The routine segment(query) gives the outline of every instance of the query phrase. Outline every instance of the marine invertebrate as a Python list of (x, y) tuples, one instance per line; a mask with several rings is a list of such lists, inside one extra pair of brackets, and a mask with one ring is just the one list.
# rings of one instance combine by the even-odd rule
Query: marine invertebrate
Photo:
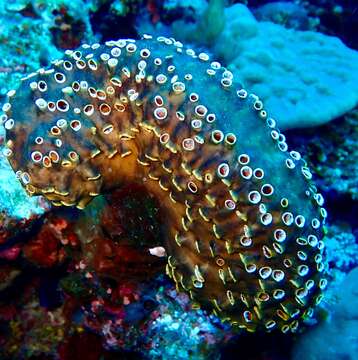
[(21, 87), (8, 93), (9, 102), (4, 103), (2, 120), (7, 131), (6, 154), (14, 170), (30, 195), (42, 194), (55, 205), (77, 206), (82, 209), (96, 196), (128, 183), (140, 183), (160, 201), (166, 239), (164, 245), (168, 255), (167, 272), (179, 289), (186, 291), (196, 305), (211, 309), (223, 319), (249, 331), (280, 328), (283, 332), (296, 331), (300, 320), (312, 315), (314, 305), (320, 302), (325, 287), (322, 230), (327, 214), (323, 206), (323, 198), (311, 182), (312, 174), (298, 152), (288, 150), (284, 135), (277, 129), (275, 120), (268, 116), (259, 98), (243, 89), (230, 71), (204, 53), (197, 54), (172, 38), (145, 36), (141, 41), (127, 40), (110, 41), (105, 44), (84, 45), (76, 51), (67, 51), (64, 59), (54, 61), (50, 69), (42, 69), (24, 78)]

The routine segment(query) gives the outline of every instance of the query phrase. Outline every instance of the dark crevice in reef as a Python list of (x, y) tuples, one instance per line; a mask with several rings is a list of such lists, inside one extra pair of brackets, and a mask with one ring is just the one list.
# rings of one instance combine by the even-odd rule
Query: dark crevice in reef
[(160, 207), (158, 201), (152, 195), (148, 193), (144, 186), (140, 184), (129, 184), (106, 195), (107, 206), (109, 210), (108, 215), (104, 217), (105, 219), (102, 229), (114, 242), (128, 241), (129, 245), (138, 248), (150, 247), (156, 244), (162, 244), (165, 237), (165, 231), (162, 227), (160, 219), (166, 215), (160, 212)]
[[(294, 339), (293, 336), (289, 336), (274, 332), (269, 334), (265, 333), (242, 333), (228, 343), (221, 351), (221, 360), (235, 360), (240, 359), (249, 360), (266, 359), (285, 360), (289, 359), (286, 355), (290, 353)], [(238, 353), (238, 348), (240, 352)]]
[(136, 17), (134, 13), (130, 13), (125, 16), (119, 16), (112, 12), (111, 9), (112, 2), (108, 1), (99, 7), (97, 11), (90, 14), (90, 21), (94, 34), (101, 34), (101, 42), (122, 38), (140, 38), (135, 28), (135, 21)]
[(36, 289), (37, 287), (38, 294), (40, 301), (40, 305), (51, 311), (62, 305), (62, 295), (58, 287), (60, 279), (63, 277), (66, 272), (67, 263), (65, 263), (60, 266), (43, 271), (42, 269), (32, 265), (22, 259), (14, 263), (12, 261), (11, 265), (21, 270), (21, 274), (14, 279), (11, 285), (0, 292), (0, 302), (3, 303), (14, 304), (14, 300), (19, 298), (18, 294), (21, 293), (28, 292), (29, 284), (37, 284)]
[(335, 219), (343, 221), (350, 223), (352, 227), (354, 233), (358, 228), (358, 221), (357, 217), (358, 211), (358, 202), (353, 202), (348, 195), (342, 195), (335, 191), (331, 191), (329, 192), (325, 192), (324, 194), (327, 206), (326, 206), (329, 213), (329, 217)]
[(65, 7), (61, 8), (52, 12), (55, 17), (55, 22), (54, 26), (50, 28), (51, 34), (52, 34), (53, 42), (57, 48), (62, 50), (69, 49), (74, 49), (78, 47), (81, 43), (83, 39), (86, 30), (86, 26), (84, 22), (79, 19), (76, 19), (69, 15)]
[(188, 6), (187, 4), (181, 5), (179, 1), (176, 7), (169, 7), (165, 8), (164, 1), (160, 0), (151, 0), (147, 6), (152, 10), (152, 21), (155, 21), (155, 15), (160, 16), (160, 21), (164, 24), (170, 26), (174, 21), (181, 20), (187, 22), (185, 23), (190, 23), (194, 24), (198, 21), (194, 6)]
[[(356, 0), (326, 0), (326, 5), (323, 0), (315, 0), (311, 2), (320, 9), (319, 17), (322, 30), (329, 35), (337, 36), (348, 46), (354, 49), (358, 49), (358, 38), (356, 35), (358, 32), (358, 8)], [(338, 12), (333, 10), (338, 8), (342, 10)]]
[[(333, 182), (345, 181), (350, 175), (349, 158), (346, 153), (349, 149), (349, 144), (345, 143), (347, 138), (354, 138), (355, 134), (355, 124), (353, 121), (349, 122), (345, 117), (341, 117), (327, 124), (312, 128), (288, 130), (284, 132), (290, 148), (301, 152), (311, 168), (314, 175), (314, 180), (325, 199), (325, 207), (328, 212), (328, 221), (333, 218), (336, 223), (341, 221), (349, 223), (352, 228), (353, 232), (358, 231), (358, 221), (356, 215), (358, 212), (358, 201), (353, 199), (351, 194), (343, 190), (339, 191), (334, 188)], [(331, 176), (336, 166), (346, 173), (335, 179)], [(326, 174), (330, 174), (330, 178), (325, 178)]]
[[(20, 232), (16, 232), (16, 235), (12, 236), (7, 239), (5, 243), (1, 244), (0, 245), (0, 251), (2, 251), (10, 248), (17, 244), (22, 244), (27, 242), (30, 238), (36, 234), (43, 224), (44, 220), (44, 216), (40, 218), (35, 220), (30, 224), (27, 226), (25, 230), (21, 230)], [(1, 264), (1, 259), (0, 262)]]

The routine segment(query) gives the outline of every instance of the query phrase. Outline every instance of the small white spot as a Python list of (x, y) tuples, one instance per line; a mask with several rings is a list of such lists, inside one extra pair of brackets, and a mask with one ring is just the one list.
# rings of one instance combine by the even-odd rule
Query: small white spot
[(274, 189), (272, 185), (270, 184), (264, 184), (261, 188), (261, 193), (265, 196), (270, 196), (274, 193)]
[(62, 99), (61, 99), (57, 101), (56, 106), (57, 110), (61, 112), (67, 112), (69, 109), (69, 104), (66, 100)]
[(273, 140), (278, 140), (279, 136), (279, 134), (277, 130), (272, 130), (271, 133), (270, 133)]
[(55, 81), (58, 83), (64, 83), (66, 80), (66, 76), (63, 74), (58, 72), (54, 74)]
[(166, 256), (166, 252), (164, 248), (159, 246), (158, 247), (150, 248), (149, 251), (151, 255), (159, 257), (164, 257)]
[(259, 274), (262, 279), (266, 279), (271, 275), (272, 271), (273, 270), (269, 267), (263, 267), (259, 269)]
[(191, 138), (187, 138), (182, 141), (182, 146), (184, 150), (189, 151), (193, 151), (195, 148), (195, 143), (193, 139)]
[(285, 225), (290, 226), (294, 222), (294, 218), (292, 213), (288, 212), (284, 212), (286, 213), (283, 213), (281, 218)]
[(248, 198), (249, 202), (253, 204), (258, 204), (261, 200), (261, 196), (259, 192), (257, 191), (251, 191), (250, 193), (249, 191)]
[(241, 89), (237, 91), (237, 96), (242, 99), (245, 99), (246, 98), (248, 94), (246, 90), (242, 89)]
[(202, 121), (198, 119), (195, 119), (191, 121), (191, 125), (194, 130), (200, 130), (202, 126)]
[(273, 279), (277, 282), (279, 282), (283, 280), (284, 279), (285, 273), (281, 270), (274, 270), (272, 274)]
[(297, 217), (296, 215), (295, 222), (296, 226), (298, 226), (300, 228), (304, 227), (305, 223), (305, 217), (302, 215), (298, 215)]
[(65, 62), (64, 60), (63, 66), (65, 70), (70, 71), (73, 69), (73, 66), (71, 62), (67, 60)]
[(246, 236), (242, 236), (240, 239), (240, 244), (245, 247), (247, 247), (251, 246), (253, 241), (252, 240), (251, 238)]
[(140, 52), (140, 56), (146, 59), (146, 57), (147, 59), (150, 55), (151, 54), (149, 49), (142, 49)]
[(320, 226), (320, 222), (317, 218), (313, 218), (311, 222), (311, 226), (315, 229), (318, 229)]
[(154, 115), (156, 119), (160, 120), (164, 120), (167, 116), (168, 112), (167, 114), (167, 109), (163, 107), (159, 107), (154, 110)]
[(61, 129), (65, 129), (67, 126), (67, 121), (64, 119), (59, 119), (59, 121), (58, 119), (56, 123), (57, 127), (59, 127)]
[(112, 132), (114, 128), (113, 125), (109, 124), (110, 125), (105, 126), (102, 131), (103, 131), (103, 133), (107, 135), (111, 133)]
[(198, 57), (200, 60), (204, 61), (208, 61), (209, 59), (209, 55), (205, 53), (204, 54), (203, 52), (199, 54)]
[(286, 239), (286, 232), (282, 229), (276, 229), (274, 232), (274, 237), (276, 241), (281, 242), (285, 241)]
[(280, 300), (280, 299), (284, 298), (285, 295), (285, 291), (280, 289), (276, 289), (273, 294), (273, 296), (276, 300)]
[(85, 115), (88, 116), (89, 116), (93, 115), (94, 111), (94, 106), (90, 104), (89, 104), (85, 106), (83, 110)]
[(230, 87), (232, 84), (232, 79), (226, 78), (222, 78), (221, 81), (222, 86), (226, 87)]
[(324, 290), (326, 287), (328, 283), (329, 282), (325, 279), (321, 279), (319, 282), (319, 286), (321, 290)]
[(35, 102), (36, 106), (41, 110), (43, 110), (47, 108), (47, 102), (42, 98), (38, 98)]
[(133, 53), (137, 50), (137, 46), (133, 43), (129, 43), (126, 47), (127, 52), (129, 53)]
[(5, 114), (2, 114), (0, 117), (0, 124), (3, 125), (8, 118), (9, 117)]
[(80, 88), (84, 90), (87, 90), (88, 88), (88, 82), (86, 81), (81, 81), (80, 84)]
[(162, 145), (164, 145), (168, 143), (170, 139), (170, 135), (167, 133), (163, 133), (162, 135), (161, 133), (159, 140)]
[(11, 104), (9, 103), (4, 103), (2, 109), (4, 112), (8, 112), (11, 108)]
[(26, 172), (25, 172), (21, 174), (20, 178), (24, 185), (25, 185), (29, 184), (31, 179), (30, 180), (30, 175)]
[(81, 122), (78, 120), (72, 120), (70, 124), (71, 128), (75, 131), (77, 132), (78, 131), (81, 129)]
[(102, 53), (100, 56), (100, 59), (105, 62), (106, 62), (110, 59), (110, 55), (106, 53)]
[(234, 210), (236, 206), (235, 202), (233, 200), (229, 199), (228, 199), (226, 200), (225, 201), (225, 207), (229, 210)]
[(318, 243), (318, 238), (314, 235), (309, 235), (307, 238), (308, 244), (312, 247), (316, 247)]
[(307, 180), (308, 178), (308, 180), (312, 179), (312, 174), (309, 169), (308, 167), (302, 167), (301, 169), (302, 173)]
[(31, 158), (34, 163), (38, 163), (42, 161), (43, 156), (41, 152), (37, 151), (35, 151), (31, 153)]
[(37, 82), (31, 82), (29, 85), (29, 86), (33, 91), (37, 89)]
[(240, 171), (240, 173), (243, 178), (247, 180), (251, 178), (252, 177), (252, 173), (253, 173), (251, 168), (248, 166), (243, 166)]
[(301, 154), (299, 152), (295, 151), (290, 151), (290, 155), (293, 159), (297, 161), (301, 159)]
[(228, 164), (226, 163), (222, 163), (218, 166), (217, 170), (217, 173), (220, 178), (225, 178), (229, 175), (230, 171), (230, 168)]
[(208, 114), (206, 118), (206, 121), (209, 123), (213, 123), (216, 119), (216, 115), (212, 113), (210, 114)]
[(245, 154), (241, 154), (240, 156), (239, 154), (238, 160), (239, 164), (243, 165), (247, 165), (250, 161), (250, 159), (249, 155)]
[(298, 270), (298, 274), (301, 276), (306, 276), (308, 274), (309, 270), (308, 266), (306, 265), (299, 265), (297, 269)]
[(14, 127), (15, 123), (13, 119), (8, 119), (4, 124), (4, 126), (6, 130), (10, 130)]
[(13, 97), (16, 93), (16, 90), (11, 90), (7, 92), (7, 96), (9, 97)]
[(172, 86), (173, 91), (177, 94), (183, 93), (185, 90), (185, 84), (181, 82), (174, 82)]
[(251, 273), (255, 272), (257, 268), (255, 264), (247, 264), (245, 267), (246, 272)]
[(221, 68), (221, 64), (219, 62), (215, 61), (213, 62), (212, 62), (210, 66), (211, 66), (211, 68), (215, 70), (219, 70)]
[(138, 65), (138, 69), (140, 70), (144, 70), (146, 68), (147, 64), (145, 60), (140, 60), (142, 61), (139, 61)]
[(261, 215), (261, 223), (266, 226), (270, 224), (271, 224), (273, 219), (271, 214), (270, 213), (266, 213)]
[(47, 83), (44, 81), (42, 80), (38, 82), (38, 89), (42, 92), (46, 92), (46, 91), (48, 87), (47, 88)]
[(88, 61), (88, 65), (91, 70), (96, 71), (98, 68), (97, 62), (95, 60), (91, 59)]
[(10, 157), (13, 153), (11, 149), (7, 148), (3, 148), (2, 152), (5, 157)]
[(285, 160), (286, 167), (290, 169), (294, 169), (295, 168), (295, 164), (292, 159), (289, 158)]
[(118, 64), (118, 60), (115, 58), (110, 58), (107, 63), (110, 68), (113, 68), (117, 66)]
[(82, 53), (81, 52), (77, 50), (78, 51), (71, 52), (72, 57), (76, 60), (80, 60), (82, 56)]
[(126, 45), (126, 40), (122, 39), (121, 39), (117, 41), (117, 46), (121, 48), (124, 48)]
[(276, 124), (276, 121), (272, 118), (268, 118), (266, 121), (267, 126), (271, 128), (275, 128)]
[(36, 137), (35, 139), (35, 143), (40, 145), (40, 144), (44, 143), (42, 142), (44, 141), (42, 137)]
[(204, 117), (207, 113), (208, 110), (207, 109), (204, 105), (197, 105), (195, 108), (195, 114), (201, 117)]
[(111, 49), (111, 55), (115, 57), (119, 57), (121, 54), (121, 49), (117, 47), (113, 47), (115, 48)]
[(256, 168), (253, 172), (254, 177), (257, 179), (262, 179), (264, 177), (264, 173), (263, 169), (259, 168)]
[(218, 130), (213, 130), (215, 131), (212, 131), (211, 135), (211, 139), (214, 144), (218, 144), (222, 142), (224, 138), (224, 135), (222, 131)]
[(163, 84), (167, 81), (167, 77), (163, 74), (158, 74), (156, 77), (156, 79), (157, 83), (162, 84)]

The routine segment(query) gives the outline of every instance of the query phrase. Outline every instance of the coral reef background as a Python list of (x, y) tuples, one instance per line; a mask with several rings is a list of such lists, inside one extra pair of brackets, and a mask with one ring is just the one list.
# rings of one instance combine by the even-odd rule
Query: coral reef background
[(329, 216), (326, 228), (326, 250), (329, 262), (329, 285), (317, 316), (308, 323), (305, 332), (289, 336), (274, 334), (235, 334), (215, 317), (193, 309), (187, 296), (177, 292), (162, 270), (165, 263), (160, 248), (151, 249), (150, 245), (161, 239), (158, 205), (141, 188), (129, 187), (95, 200), (85, 211), (54, 209), (42, 198), (29, 198), (18, 183), (4, 155), (0, 153), (0, 359), (7, 359), (231, 359), (356, 359), (358, 326), (356, 315), (358, 246), (358, 75), (357, 8), (354, 2), (339, 0), (315, 0), (290, 2), (202, 0), (181, 1), (177, 0), (15, 0), (0, 3), (0, 104), (4, 104), (7, 91), (15, 87), (25, 74), (48, 65), (66, 49), (74, 49), (84, 42), (91, 43), (129, 37), (138, 38), (141, 33), (174, 36), (196, 49), (206, 51), (228, 66), (249, 89), (262, 96), (266, 107), (274, 114), (281, 128), (289, 129), (285, 134), (289, 144), (301, 152), (309, 162), (319, 189), (324, 195)]

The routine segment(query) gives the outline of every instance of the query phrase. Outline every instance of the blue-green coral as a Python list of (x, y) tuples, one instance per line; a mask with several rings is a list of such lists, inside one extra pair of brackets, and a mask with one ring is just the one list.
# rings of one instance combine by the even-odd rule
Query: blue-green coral
[[(218, 57), (225, 60), (230, 70), (238, 73), (244, 86), (259, 94), (264, 101), (267, 109), (276, 115), (281, 128), (300, 128), (320, 125), (337, 118), (358, 105), (358, 52), (346, 47), (340, 39), (312, 31), (298, 31), (265, 21), (258, 22), (248, 8), (240, 3), (226, 8), (217, 5), (223, 2), (216, 0), (210, 0), (209, 9), (215, 6), (218, 10), (215, 17), (210, 11), (198, 13), (196, 24), (187, 23), (181, 20), (174, 22), (171, 26), (173, 36), (182, 41), (190, 41), (210, 46), (210, 50)], [(195, 30), (200, 30), (199, 38)], [(225, 25), (222, 30), (222, 21)]]
[(205, 53), (198, 53), (172, 38), (159, 37), (155, 40), (147, 35), (139, 41), (129, 39), (91, 45), (85, 44), (77, 51), (66, 51), (65, 59), (54, 61), (50, 69), (42, 69), (25, 77), (20, 88), (9, 92), (9, 102), (4, 103), (2, 121), (7, 132), (6, 154), (14, 170), (30, 195), (42, 194), (58, 206), (64, 205), (82, 208), (97, 195), (129, 182), (141, 183), (158, 199), (163, 213), (164, 245), (168, 255), (167, 272), (179, 289), (187, 292), (196, 306), (209, 309), (234, 326), (250, 331), (279, 329), (283, 332), (296, 331), (301, 320), (313, 315), (313, 307), (322, 300), (322, 291), (326, 286), (322, 233), (327, 213), (323, 206), (324, 200), (312, 182), (312, 175), (306, 163), (297, 151), (289, 151), (285, 137), (277, 128), (275, 120), (268, 115), (259, 97), (245, 90), (232, 73)]
[[(15, 86), (23, 75), (35, 70), (42, 66), (47, 66), (53, 58), (61, 56), (62, 52), (57, 48), (51, 31), (56, 25), (57, 14), (59, 14), (61, 9), (74, 21), (81, 21), (84, 25), (85, 31), (82, 39), (79, 34), (75, 34), (80, 38), (79, 41), (83, 40), (94, 39), (89, 21), (90, 3), (82, 1), (76, 2), (69, 0), (53, 0), (49, 1), (35, 0), (18, 0), (16, 1), (0, 1), (0, 52), (2, 55), (0, 58), (0, 98), (6, 95), (7, 90)], [(71, 24), (63, 24), (57, 25), (67, 31)]]
[(326, 304), (330, 311), (329, 316), (317, 326), (311, 329), (296, 342), (293, 349), (292, 356), (292, 360), (298, 360), (303, 358), (311, 360), (342, 359), (356, 359), (358, 351), (358, 324), (357, 320), (358, 314), (358, 298), (357, 293), (358, 269), (356, 266), (335, 289), (330, 299), (330, 303)]
[[(45, 210), (46, 203), (39, 198), (29, 198), (23, 188), (18, 182), (6, 158), (2, 152), (4, 146), (0, 146), (0, 207), (2, 212), (6, 214), (6, 221), (13, 219), (17, 221), (21, 219), (29, 219), (32, 217), (36, 217), (43, 214)], [(0, 137), (4, 137), (3, 131), (1, 131)], [(3, 227), (6, 227), (3, 221), (1, 221)], [(9, 184), (13, 184), (10, 187)]]

